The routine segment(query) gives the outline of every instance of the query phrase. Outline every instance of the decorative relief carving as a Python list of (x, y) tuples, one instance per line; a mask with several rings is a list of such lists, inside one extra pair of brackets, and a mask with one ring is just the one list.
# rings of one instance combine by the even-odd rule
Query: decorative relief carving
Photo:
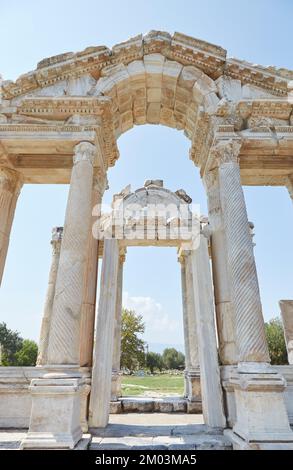
[(219, 166), (226, 163), (239, 163), (239, 155), (242, 144), (241, 139), (231, 139), (229, 140), (222, 140), (217, 142), (213, 147), (211, 151), (213, 155), (214, 159)]
[(73, 161), (74, 165), (82, 161), (89, 161), (93, 166), (95, 157), (96, 152), (96, 148), (95, 145), (94, 145), (89, 142), (81, 142), (75, 146), (74, 151)]

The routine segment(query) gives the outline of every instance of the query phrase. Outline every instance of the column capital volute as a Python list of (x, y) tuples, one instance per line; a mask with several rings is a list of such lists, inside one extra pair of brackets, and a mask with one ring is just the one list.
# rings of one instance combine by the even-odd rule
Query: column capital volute
[(51, 244), (54, 252), (60, 252), (61, 243), (63, 235), (63, 227), (53, 227), (52, 231)]
[(83, 161), (87, 161), (91, 163), (93, 165), (94, 163), (96, 151), (96, 146), (93, 144), (87, 141), (83, 141), (74, 146), (73, 164), (75, 165), (80, 162)]
[(19, 192), (23, 184), (23, 178), (22, 174), (21, 174), (15, 170), (10, 168), (9, 168), (4, 167), (0, 168), (0, 188), (9, 192), (14, 193)]
[(239, 156), (242, 144), (242, 139), (238, 138), (234, 138), (236, 139), (220, 140), (216, 141), (213, 146), (211, 150), (215, 163), (219, 166), (226, 163), (239, 163)]

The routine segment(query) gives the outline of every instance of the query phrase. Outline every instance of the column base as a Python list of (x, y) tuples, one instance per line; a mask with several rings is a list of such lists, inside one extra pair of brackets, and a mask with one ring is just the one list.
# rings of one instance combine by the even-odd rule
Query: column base
[(112, 372), (111, 387), (111, 401), (118, 401), (121, 396), (121, 376), (120, 371), (114, 370), (113, 368)]
[(188, 371), (187, 372), (187, 377), (186, 377), (188, 384), (188, 393), (187, 397), (190, 402), (197, 402), (201, 403), (201, 393), (200, 374), (199, 369), (192, 369)]
[(33, 379), (29, 388), (32, 398), (32, 406), (29, 430), (20, 447), (22, 449), (73, 449), (74, 447), (82, 437), (81, 420), (81, 397), (84, 387), (84, 379), (80, 376), (71, 377), (63, 373), (58, 374), (46, 374), (42, 379)]
[(267, 446), (273, 443), (293, 443), (293, 433), (290, 427), (284, 399), (284, 391), (286, 383), (283, 377), (276, 372), (267, 364), (240, 364), (231, 378), (231, 382), (234, 388), (236, 407), (236, 422), (233, 428), (233, 433), (249, 445), (258, 446), (265, 444)]

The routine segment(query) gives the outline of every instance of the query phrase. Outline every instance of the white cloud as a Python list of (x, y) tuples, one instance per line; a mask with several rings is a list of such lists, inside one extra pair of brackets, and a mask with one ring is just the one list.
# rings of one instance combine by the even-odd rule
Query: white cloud
[(123, 292), (123, 307), (134, 310), (137, 314), (141, 314), (145, 323), (145, 329), (144, 338), (147, 342), (160, 343), (175, 343), (173, 344), (183, 343), (183, 328), (181, 318), (174, 319), (166, 312), (161, 304), (150, 297), (136, 296), (130, 296), (128, 292)]

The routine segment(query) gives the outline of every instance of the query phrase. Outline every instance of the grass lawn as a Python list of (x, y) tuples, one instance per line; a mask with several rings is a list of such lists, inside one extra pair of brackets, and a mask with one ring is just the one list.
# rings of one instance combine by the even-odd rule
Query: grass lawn
[(122, 396), (129, 396), (129, 395), (154, 397), (166, 395), (169, 396), (177, 395), (182, 396), (184, 391), (184, 380), (182, 375), (157, 374), (159, 375), (141, 377), (135, 376), (122, 376)]

